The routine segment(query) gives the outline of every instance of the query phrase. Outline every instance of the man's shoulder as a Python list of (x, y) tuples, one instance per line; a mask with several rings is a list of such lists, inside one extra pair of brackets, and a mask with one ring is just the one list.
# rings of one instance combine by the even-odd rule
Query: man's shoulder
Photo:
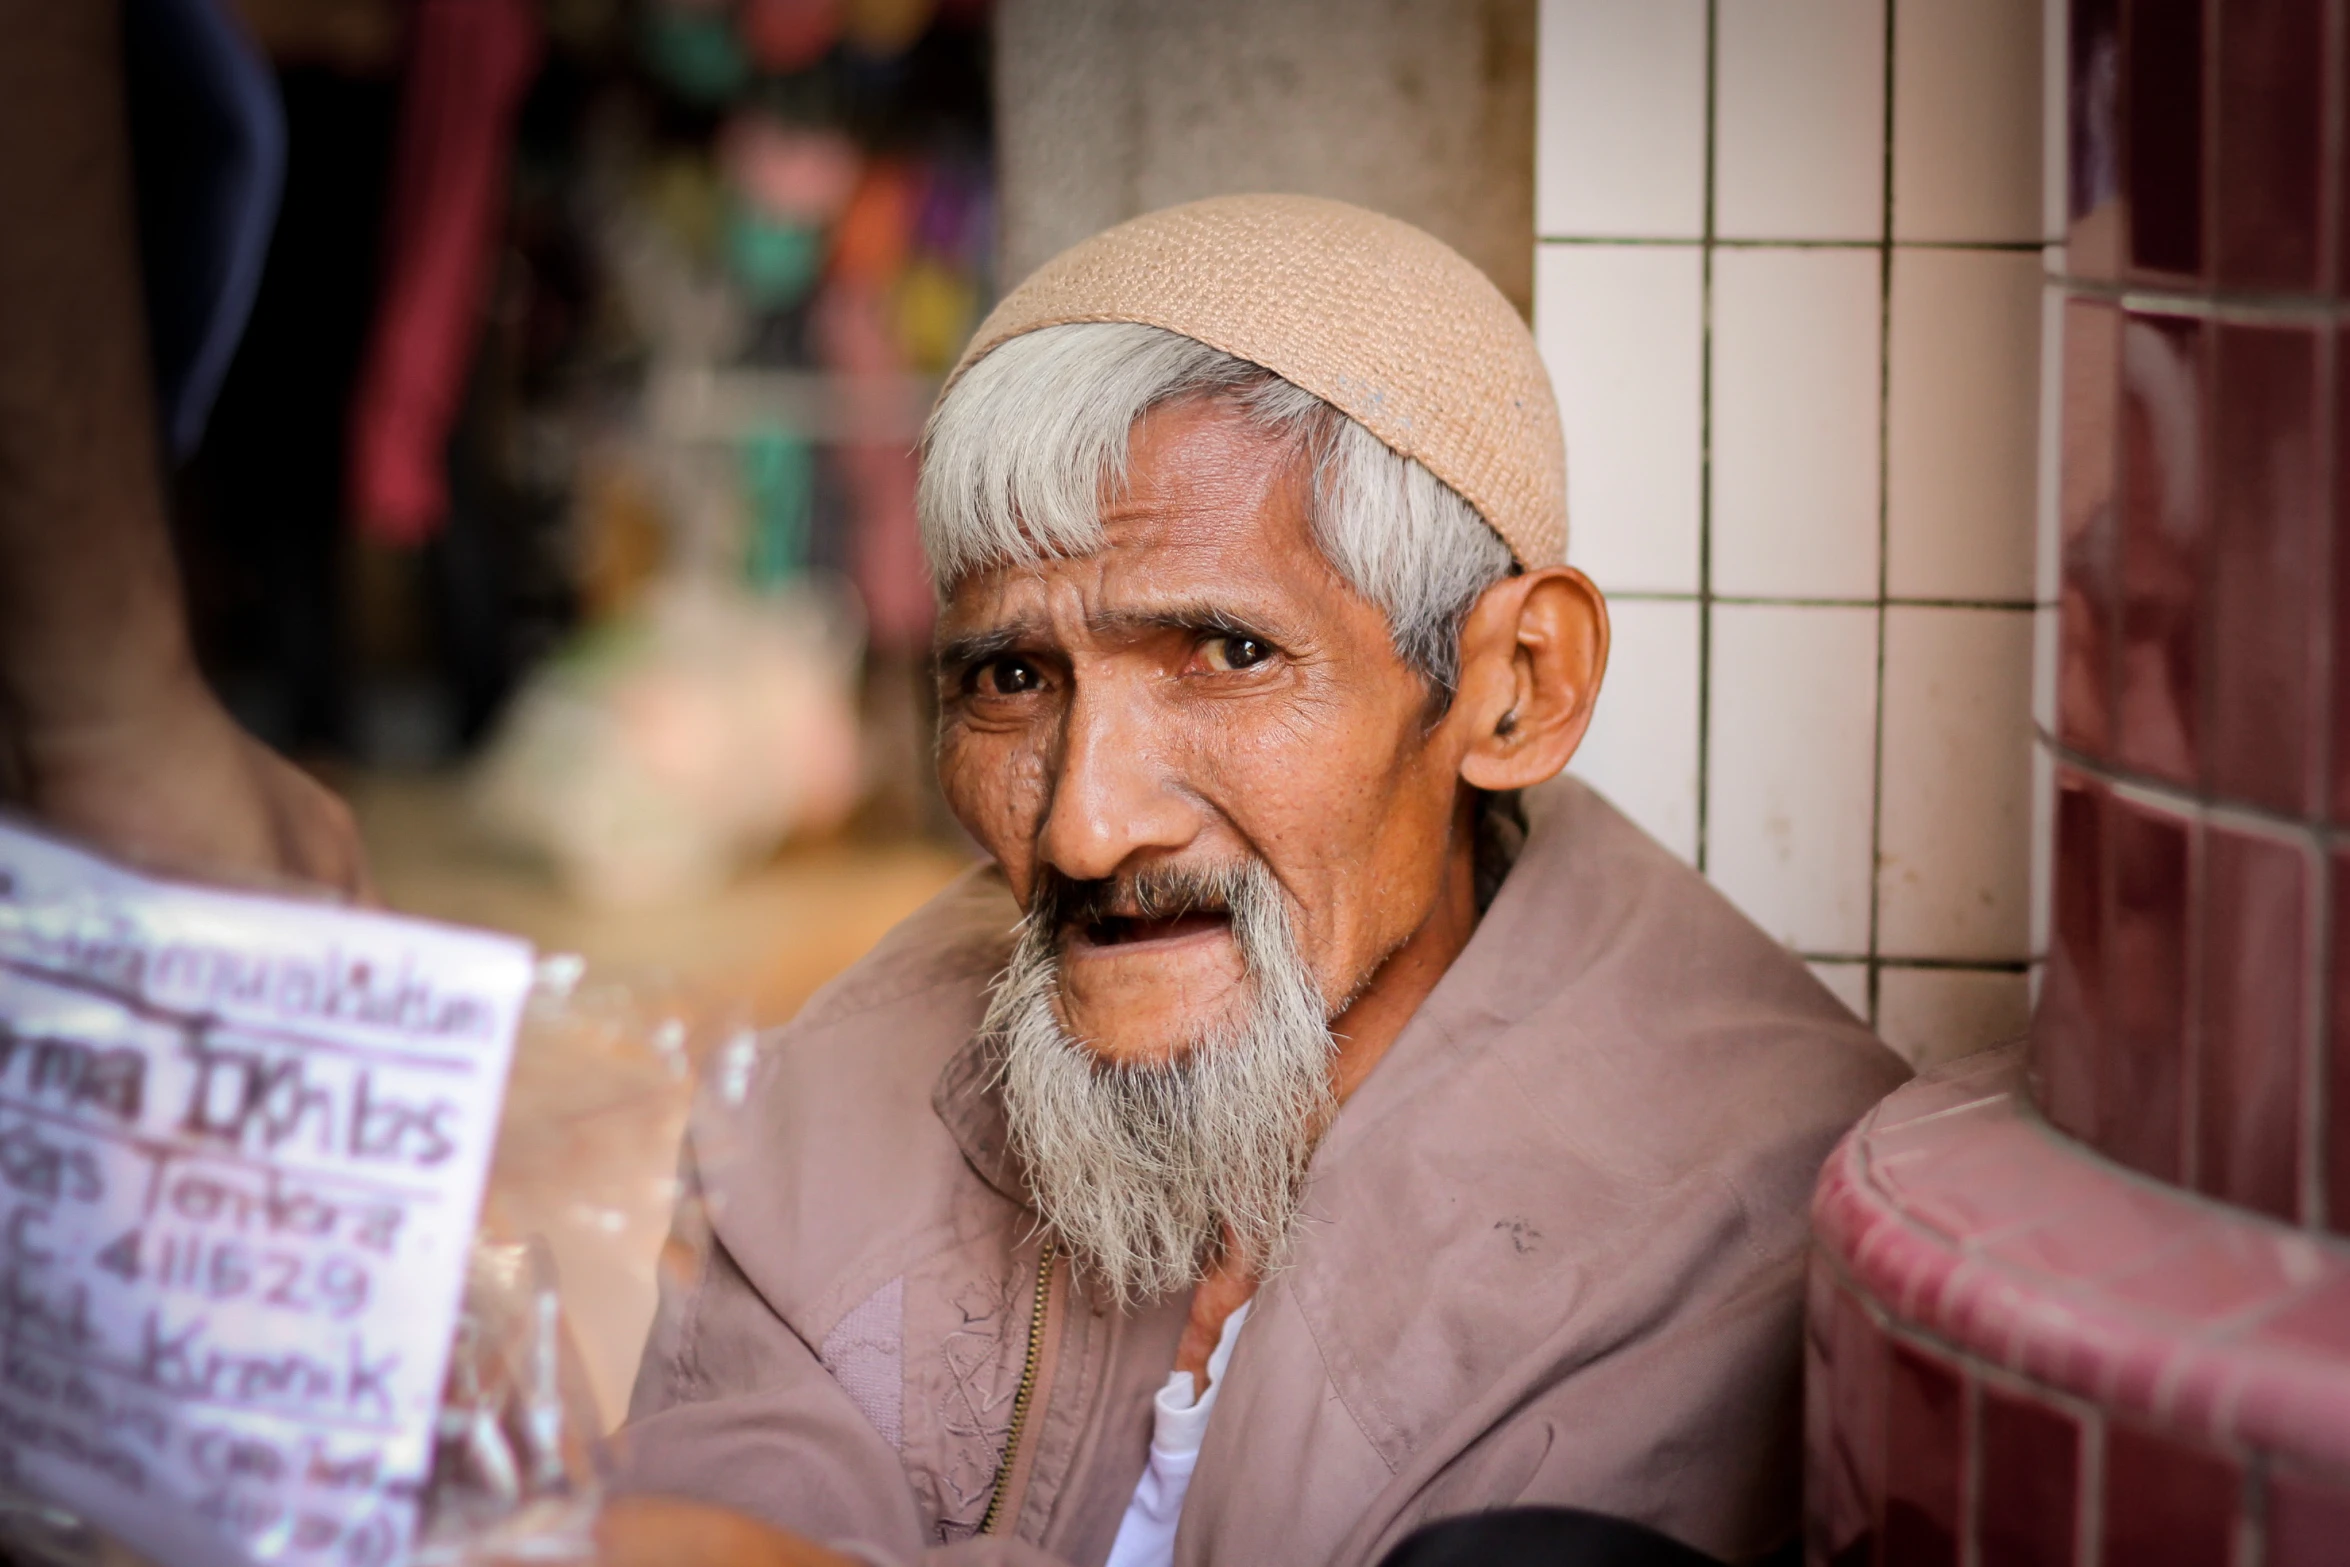
[[(1500, 1409), (1527, 1409), (1573, 1382), (1564, 1408), (1623, 1432), (1623, 1442), (1679, 1443), (1697, 1428), (1665, 1412), (1674, 1399), (1759, 1409), (1776, 1397), (1793, 1352), (1810, 1185), (1836, 1137), (1905, 1074), (1901, 1064), (1794, 959), (1699, 877), (1587, 788), (1571, 781), (1543, 790), (1524, 850), (1477, 932), (1400, 1039), (1341, 1112), (1318, 1160), (1299, 1266), (1287, 1285), (1352, 1421), (1392, 1467), (1488, 1441)], [(1640, 1437), (1607, 1406), (1634, 1391), (1656, 1407), (1651, 1437)], [(1597, 1473), (1641, 1461), (1631, 1449), (1599, 1452)]]
[(817, 993), (790, 1023), (763, 1036), (742, 1072), (712, 1071), (697, 1108), (692, 1138), (694, 1160), (704, 1187), (725, 1194), (712, 1219), (735, 1261), (774, 1310), (820, 1332), (844, 1309), (942, 1238), (956, 1213), (982, 1186), (931, 1104), (943, 1067), (979, 1026), (988, 982), (1002, 964), (1016, 911), (999, 875), (984, 867), (965, 875), (895, 928), (866, 956)]
[(1800, 1212), (1813, 1174), (1836, 1135), (1907, 1076), (1907, 1068), (1786, 948), (1743, 915), (1722, 892), (1581, 783), (1562, 781), (1542, 802), (1530, 846), (1543, 854), (1522, 886), (1515, 875), (1493, 912), (1510, 920), (1499, 980), (1519, 1021), (1500, 1040), (1539, 1100), (1613, 1163), (1661, 1181), (1701, 1173), (1726, 1181), (1749, 1199)]

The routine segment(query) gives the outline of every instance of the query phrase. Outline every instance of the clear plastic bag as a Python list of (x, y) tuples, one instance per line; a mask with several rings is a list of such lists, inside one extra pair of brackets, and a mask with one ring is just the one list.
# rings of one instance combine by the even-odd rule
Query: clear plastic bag
[[(412, 1567), (594, 1560), (593, 1534), (606, 1474), (606, 1436), (620, 1417), (654, 1305), (658, 1264), (675, 1198), (678, 1149), (697, 1081), (706, 1071), (739, 1079), (756, 1044), (737, 1007), (710, 1001), (656, 976), (595, 974), (576, 956), (543, 957), (517, 1040), (492, 1171), (471, 1251), (413, 1548)], [(0, 1561), (51, 1567), (138, 1567), (138, 1559), (106, 1539), (104, 1518), (78, 1519), (0, 1475)], [(282, 1553), (264, 1548), (218, 1558), (267, 1564)]]
[(592, 1559), (592, 1526), (600, 1496), (601, 1425), (597, 1401), (563, 1319), (559, 1282), (550, 1248), (542, 1238), (512, 1245), (477, 1238), (437, 1423), (434, 1462), (412, 1564), (428, 1567), (497, 1561), (576, 1561)]
[(545, 957), (517, 1046), (481, 1222), (485, 1237), (543, 1241), (562, 1280), (565, 1314), (607, 1429), (621, 1418), (655, 1304), (656, 1268), (675, 1202), (678, 1151), (699, 1076), (753, 1045), (745, 1010), (731, 999), (706, 997), (659, 975), (594, 970), (574, 956)]

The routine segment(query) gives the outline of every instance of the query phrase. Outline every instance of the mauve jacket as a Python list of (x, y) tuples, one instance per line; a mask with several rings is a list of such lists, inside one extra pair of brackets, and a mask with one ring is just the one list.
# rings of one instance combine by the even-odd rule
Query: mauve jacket
[[(1181, 1516), (1177, 1564), (1370, 1564), (1423, 1521), (1506, 1504), (1569, 1503), (1639, 1520), (1734, 1561), (1778, 1547), (1797, 1526), (1802, 1288), (1808, 1192), (1830, 1146), (1905, 1070), (1796, 960), (1588, 788), (1567, 780), (1531, 794), (1529, 839), (1474, 937), (1334, 1124), (1315, 1157), (1292, 1265), (1262, 1287), (1233, 1357)], [(977, 871), (912, 917), (767, 1043), (746, 1082), (718, 1085), (687, 1138), (687, 1184), (621, 1451), (623, 1486), (719, 1503), (883, 1563), (1102, 1563), (1145, 1463), (1153, 1394), (1171, 1370), (1187, 1301), (1121, 1314), (1043, 1252), (974, 1036), (1016, 912), (998, 873)], [(974, 1536), (1001, 1489), (994, 1534)], [(1029, 1381), (1012, 1463), (1004, 1452)]]

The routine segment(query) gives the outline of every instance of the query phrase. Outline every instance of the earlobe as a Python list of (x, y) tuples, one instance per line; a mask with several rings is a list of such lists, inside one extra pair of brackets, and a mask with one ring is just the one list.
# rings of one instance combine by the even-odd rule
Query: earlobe
[(1461, 698), (1469, 733), (1460, 765), (1462, 779), (1474, 787), (1496, 792), (1525, 788), (1547, 780), (1564, 768), (1586, 733), (1606, 666), (1610, 632), (1604, 599), (1585, 575), (1572, 568), (1555, 566), (1497, 582), (1474, 608), (1464, 629)]

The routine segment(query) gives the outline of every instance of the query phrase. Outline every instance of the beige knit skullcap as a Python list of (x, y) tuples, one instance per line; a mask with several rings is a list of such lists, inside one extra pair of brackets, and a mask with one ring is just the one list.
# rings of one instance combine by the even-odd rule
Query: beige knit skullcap
[(1292, 194), (1215, 197), (1146, 214), (1081, 242), (1047, 262), (1003, 299), (983, 322), (947, 383), (1001, 343), (1038, 328), (1076, 322), (1128, 322), (1168, 329), (1270, 370), (1352, 416), (1398, 453), (1415, 458), (1467, 500), (1528, 568), (1563, 562), (1566, 536), (1565, 450), (1554, 394), (1530, 333), (1501, 293), (1473, 264), (1427, 233), (1400, 221), (1341, 202)]

